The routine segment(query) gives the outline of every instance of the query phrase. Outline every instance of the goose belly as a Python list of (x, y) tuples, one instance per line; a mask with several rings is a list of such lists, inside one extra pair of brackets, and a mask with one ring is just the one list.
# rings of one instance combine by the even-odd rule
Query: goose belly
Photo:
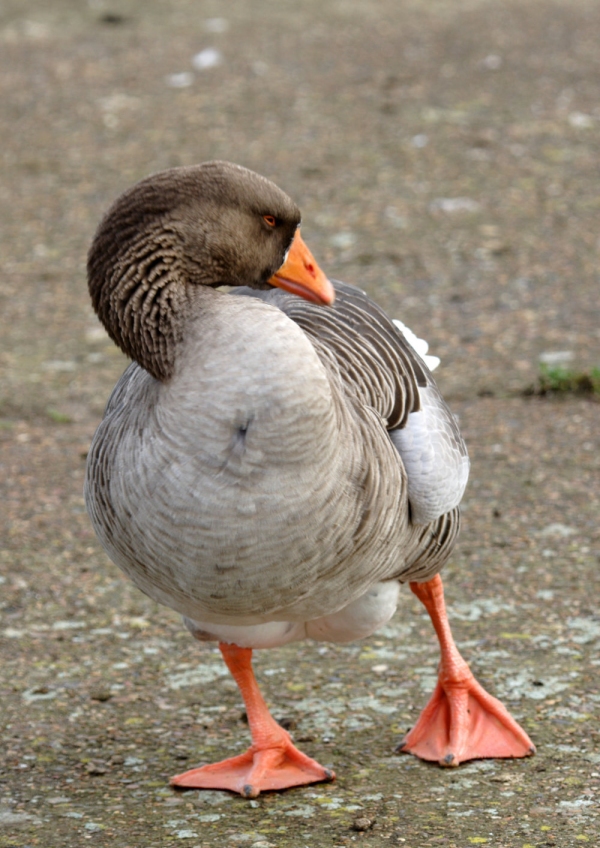
[(184, 622), (194, 637), (201, 641), (217, 641), (255, 649), (278, 647), (291, 642), (308, 638), (314, 641), (344, 643), (366, 638), (388, 622), (396, 610), (399, 593), (399, 583), (395, 580), (377, 582), (364, 594), (337, 612), (307, 621), (271, 621), (260, 624), (241, 626), (237, 624), (218, 624), (196, 621), (184, 616)]
[[(290, 420), (283, 428), (272, 405), (261, 429), (260, 414), (225, 423), (218, 413), (199, 404), (185, 419), (193, 422), (192, 432), (175, 425), (162, 411), (153, 393), (159, 390), (140, 378), (127, 388), (128, 398), (110, 408), (94, 439), (88, 463), (86, 499), (94, 527), (110, 558), (149, 596), (201, 624), (258, 625), (273, 621), (307, 622), (334, 614), (369, 591), (374, 584), (401, 570), (403, 534), (407, 532), (408, 521), (401, 464), (384, 430), (378, 445), (368, 445), (376, 466), (370, 467), (363, 452), (355, 450), (363, 435), (356, 436), (344, 414), (333, 415), (331, 399), (325, 409), (314, 405), (301, 421), (311, 438), (303, 444), (290, 431)], [(208, 434), (202, 441), (193, 432)]]

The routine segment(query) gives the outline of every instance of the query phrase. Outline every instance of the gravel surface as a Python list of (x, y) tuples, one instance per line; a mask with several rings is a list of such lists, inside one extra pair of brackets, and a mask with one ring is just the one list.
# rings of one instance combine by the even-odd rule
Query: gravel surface
[[(562, 353), (582, 371), (600, 365), (599, 211), (600, 105), (600, 6), (592, 1), (382, 0), (207, 2), (184, 0), (1, 1), (0, 6), (0, 299), (0, 461), (1, 473), (0, 632), (1, 668), (0, 847), (58, 847), (321, 848), (363, 845), (533, 848), (599, 845), (600, 744), (599, 713), (600, 406), (579, 396), (524, 398), (521, 393), (535, 381), (540, 355)], [(118, 192), (153, 170), (217, 157), (237, 161), (276, 180), (304, 209), (303, 236), (328, 274), (365, 287), (387, 310), (425, 337), (442, 360), (438, 380), (463, 426), (473, 461), (461, 541), (444, 574), (455, 636), (480, 680), (509, 706), (539, 747), (531, 760), (475, 762), (449, 771), (392, 752), (427, 700), (435, 675), (438, 649), (428, 619), (408, 590), (392, 623), (369, 640), (349, 646), (294, 645), (256, 654), (257, 676), (274, 711), (306, 752), (337, 771), (336, 783), (264, 795), (251, 803), (223, 792), (173, 792), (167, 778), (187, 767), (241, 751), (249, 739), (239, 696), (214, 647), (194, 644), (174, 613), (152, 603), (123, 579), (95, 542), (81, 494), (86, 451), (112, 386), (126, 363), (91, 313), (85, 282), (85, 255), (99, 217)]]

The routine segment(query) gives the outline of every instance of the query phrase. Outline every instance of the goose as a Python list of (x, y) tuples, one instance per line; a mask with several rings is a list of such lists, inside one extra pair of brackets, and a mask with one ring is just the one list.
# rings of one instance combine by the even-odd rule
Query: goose
[(402, 583), (408, 583), (430, 615), (441, 649), (438, 683), (429, 703), (398, 749), (449, 767), (472, 758), (526, 756), (534, 752), (532, 741), (501, 704), (477, 683), (453, 641), (445, 609), (440, 570), (451, 554), (459, 528), (459, 504), (467, 481), (469, 459), (455, 419), (444, 402), (428, 367), (399, 327), (360, 289), (327, 278), (300, 236), (300, 210), (286, 194), (266, 178), (232, 163), (214, 161), (160, 172), (137, 183), (115, 201), (98, 226), (88, 257), (88, 283), (94, 309), (112, 339), (133, 360), (114, 388), (88, 454), (84, 496), (92, 524), (110, 559), (148, 596), (180, 613), (191, 634), (199, 641), (216, 641), (245, 703), (251, 735), (251, 748), (238, 756), (190, 770), (170, 779), (175, 787), (227, 789), (252, 799), (261, 792), (334, 779), (334, 773), (296, 748), (289, 733), (273, 720), (252, 672), (252, 652), (305, 639), (343, 643), (368, 636), (393, 617)]

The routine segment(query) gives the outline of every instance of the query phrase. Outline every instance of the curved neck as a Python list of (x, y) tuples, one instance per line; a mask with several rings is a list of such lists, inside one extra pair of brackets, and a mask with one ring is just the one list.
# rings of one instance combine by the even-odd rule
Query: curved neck
[(182, 252), (175, 233), (167, 231), (162, 224), (160, 230), (149, 240), (147, 231), (138, 239), (132, 239), (127, 248), (115, 256), (108, 252), (91, 253), (88, 262), (89, 288), (95, 310), (114, 342), (131, 358), (136, 361), (156, 379), (164, 382), (172, 376), (178, 349), (183, 341), (185, 325), (190, 316), (198, 314), (198, 301), (213, 294), (206, 286), (187, 283), (187, 275), (181, 260)]

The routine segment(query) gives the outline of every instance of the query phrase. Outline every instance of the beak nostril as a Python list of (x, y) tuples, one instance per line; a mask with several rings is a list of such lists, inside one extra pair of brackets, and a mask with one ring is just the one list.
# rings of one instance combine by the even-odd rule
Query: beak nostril
[(310, 263), (308, 263), (304, 265), (306, 269), (311, 275), (315, 276), (315, 272), (314, 265)]

